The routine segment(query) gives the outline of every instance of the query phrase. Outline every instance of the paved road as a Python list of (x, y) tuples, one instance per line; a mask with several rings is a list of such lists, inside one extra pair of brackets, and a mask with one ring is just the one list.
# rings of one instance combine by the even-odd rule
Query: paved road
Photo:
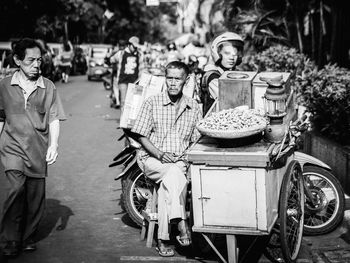
[[(213, 255), (210, 260), (202, 260), (186, 257), (186, 251), (178, 249), (175, 257), (166, 259), (158, 257), (155, 249), (147, 249), (144, 242), (139, 241), (140, 230), (132, 224), (127, 215), (124, 214), (119, 205), (120, 183), (113, 180), (115, 174), (119, 172), (118, 168), (108, 168), (108, 164), (114, 156), (122, 147), (122, 143), (116, 140), (122, 133), (116, 129), (120, 111), (109, 108), (108, 92), (103, 89), (102, 82), (88, 82), (85, 76), (71, 77), (69, 84), (56, 83), (64, 105), (68, 120), (62, 123), (58, 161), (49, 170), (49, 176), (47, 180), (47, 208), (45, 216), (40, 226), (38, 249), (35, 253), (23, 254), (16, 258), (8, 260), (9, 263), (90, 263), (139, 262), (143, 261), (152, 262), (216, 262), (217, 258)], [(313, 262), (311, 253), (308, 247), (312, 245), (315, 240), (309, 239), (304, 244), (299, 262)], [(0, 175), (0, 204), (3, 200), (6, 183), (4, 178)], [(259, 262), (270, 262), (262, 257)], [(7, 262), (4, 258), (0, 258), (0, 262)]]
[[(140, 229), (135, 226), (120, 208), (119, 199), (121, 190), (120, 182), (114, 181), (114, 176), (121, 171), (117, 168), (109, 168), (108, 165), (115, 155), (122, 149), (123, 145), (117, 139), (121, 135), (121, 131), (116, 129), (121, 111), (109, 108), (108, 91), (104, 90), (101, 82), (88, 82), (85, 75), (71, 78), (68, 84), (56, 83), (58, 88), (68, 120), (61, 124), (61, 134), (59, 144), (59, 157), (56, 163), (49, 168), (49, 176), (47, 180), (47, 207), (45, 216), (40, 226), (38, 249), (35, 253), (25, 253), (14, 259), (8, 260), (11, 263), (92, 263), (137, 262), (142, 258), (151, 261), (164, 261), (157, 254), (154, 249), (147, 249), (144, 242), (139, 241)], [(3, 176), (0, 176), (0, 205), (3, 201), (6, 182)], [(178, 256), (172, 259), (179, 262), (190, 261), (183, 256)], [(0, 262), (7, 262), (5, 258), (0, 258)]]

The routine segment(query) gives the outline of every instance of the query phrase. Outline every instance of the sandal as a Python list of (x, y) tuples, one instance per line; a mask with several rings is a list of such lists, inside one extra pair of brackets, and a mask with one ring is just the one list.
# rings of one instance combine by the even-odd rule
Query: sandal
[(160, 256), (165, 257), (170, 257), (174, 256), (174, 250), (172, 248), (168, 247), (163, 247), (161, 248), (157, 246), (156, 249), (156, 250)]
[(179, 244), (184, 247), (192, 245), (191, 244), (191, 239), (187, 234), (183, 236), (179, 236), (181, 235), (176, 236), (176, 238)]

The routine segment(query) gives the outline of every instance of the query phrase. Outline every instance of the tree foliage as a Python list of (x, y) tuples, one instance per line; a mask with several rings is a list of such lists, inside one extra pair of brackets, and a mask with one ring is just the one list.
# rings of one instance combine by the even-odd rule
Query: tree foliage
[[(145, 40), (152, 41), (160, 41), (164, 40), (164, 20), (175, 24), (176, 16), (176, 5), (172, 4), (162, 4), (158, 7), (146, 7), (145, 0), (120, 0), (118, 1), (80, 0), (1, 0), (0, 9), (0, 21), (1, 25), (7, 25), (0, 27), (0, 38), (4, 40), (26, 36), (37, 37), (49, 41), (61, 41), (68, 33), (68, 38), (74, 42), (108, 42), (113, 43), (120, 39), (127, 39), (132, 34), (138, 35)], [(103, 16), (104, 13), (107, 8), (115, 15), (109, 20)]]
[(107, 22), (106, 31), (106, 38), (108, 42), (114, 42), (120, 39), (125, 39), (130, 38), (131, 34), (139, 36), (143, 40), (151, 42), (155, 42), (159, 41), (164, 42), (165, 38), (164, 34), (167, 30), (164, 26), (164, 20), (174, 24), (176, 23), (176, 5), (164, 3), (156, 7), (152, 7), (146, 6), (144, 0), (128, 0), (130, 1), (122, 0), (128, 4), (126, 5), (118, 4), (113, 10), (115, 14), (110, 21)]

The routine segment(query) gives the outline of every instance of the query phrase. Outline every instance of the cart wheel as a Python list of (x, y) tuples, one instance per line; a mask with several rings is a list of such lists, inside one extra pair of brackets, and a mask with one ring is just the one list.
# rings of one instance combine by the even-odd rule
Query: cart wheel
[(280, 195), (279, 206), (280, 234), (281, 247), (285, 262), (290, 263), (296, 262), (297, 257), (300, 249), (302, 239), (304, 218), (304, 189), (302, 172), (301, 167), (298, 161), (294, 160), (289, 165), (283, 178)]

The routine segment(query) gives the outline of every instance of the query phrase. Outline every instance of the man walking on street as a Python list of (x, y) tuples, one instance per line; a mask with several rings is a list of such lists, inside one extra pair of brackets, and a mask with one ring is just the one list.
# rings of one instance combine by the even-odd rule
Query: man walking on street
[(64, 114), (54, 83), (40, 75), (40, 67), (42, 60), (42, 51), (39, 43), (32, 39), (26, 38), (18, 42), (14, 50), (14, 60), (19, 69), (11, 76), (0, 81), (0, 153), (1, 161), (5, 169), (5, 175), (9, 183), (9, 187), (3, 209), (3, 215), (1, 223), (2, 234), (6, 241), (6, 245), (2, 252), (6, 256), (15, 256), (19, 254), (21, 248), (25, 251), (36, 251), (35, 235), (39, 222), (43, 215), (45, 200), (45, 178), (47, 174), (47, 166), (54, 163), (58, 155), (59, 120), (64, 120)]
[(138, 49), (139, 45), (139, 38), (133, 35), (128, 41), (127, 47), (124, 49), (119, 51), (110, 59), (111, 63), (117, 63), (117, 70), (116, 75), (114, 80), (113, 91), (115, 97), (117, 102), (120, 101), (120, 106), (122, 110), (124, 105), (124, 104), (128, 86), (129, 83), (134, 83), (139, 77), (143, 69), (143, 57), (141, 53)]
[(187, 189), (187, 180), (186, 175), (187, 167), (187, 163), (184, 156), (188, 146), (201, 136), (195, 126), (201, 118), (202, 114), (198, 103), (193, 99), (183, 95), (182, 91), (188, 80), (189, 69), (186, 64), (178, 61), (173, 61), (166, 66), (166, 82), (167, 90), (161, 94), (151, 97), (145, 101), (136, 120), (132, 132), (138, 134), (140, 142), (143, 148), (138, 154), (138, 164), (147, 177), (159, 184), (158, 197), (158, 244), (157, 248), (159, 255), (166, 257), (174, 255), (174, 251), (164, 243), (169, 240), (169, 222), (177, 223), (179, 232), (177, 239), (181, 246), (189, 246), (191, 242), (190, 235), (186, 219), (185, 209)]

